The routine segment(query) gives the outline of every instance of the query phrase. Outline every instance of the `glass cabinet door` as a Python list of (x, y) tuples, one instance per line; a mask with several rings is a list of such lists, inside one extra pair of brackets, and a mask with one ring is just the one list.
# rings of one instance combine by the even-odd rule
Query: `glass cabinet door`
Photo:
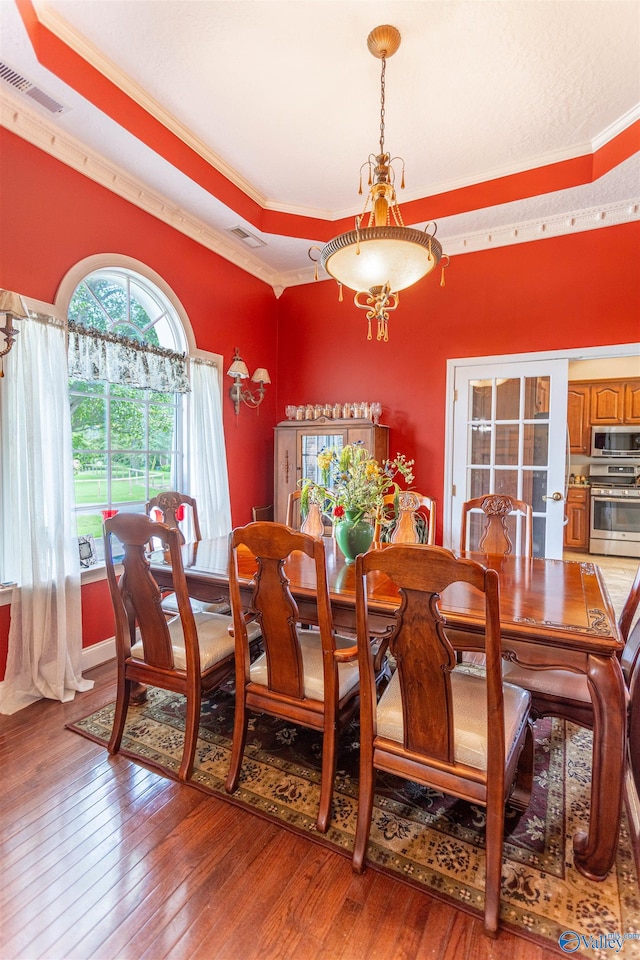
[[(300, 435), (300, 463), (302, 479), (308, 479), (318, 483), (324, 483), (318, 466), (317, 457), (324, 448), (332, 448), (339, 456), (345, 442), (345, 431), (338, 433), (314, 433)], [(328, 484), (331, 485), (331, 479)]]

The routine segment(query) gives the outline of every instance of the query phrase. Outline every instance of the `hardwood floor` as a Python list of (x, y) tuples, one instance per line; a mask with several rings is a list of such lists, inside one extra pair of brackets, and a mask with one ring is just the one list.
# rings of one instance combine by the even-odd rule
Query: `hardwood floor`
[(96, 687), (67, 704), (44, 700), (10, 717), (1, 717), (0, 843), (2, 870), (0, 897), (0, 955), (3, 960), (110, 960), (197, 960), (268, 960), (366, 960), (548, 960), (559, 955), (503, 931), (495, 942), (483, 936), (481, 922), (370, 869), (361, 878), (352, 873), (350, 860), (215, 798), (163, 778), (122, 757), (109, 758), (105, 749), (63, 728), (115, 697), (115, 669), (111, 662), (91, 671)]

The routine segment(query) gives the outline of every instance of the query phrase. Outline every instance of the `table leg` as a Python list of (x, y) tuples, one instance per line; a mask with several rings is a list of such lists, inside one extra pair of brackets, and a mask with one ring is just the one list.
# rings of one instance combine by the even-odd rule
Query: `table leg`
[(626, 702), (624, 681), (617, 657), (590, 655), (588, 659), (588, 677), (594, 710), (591, 802), (588, 832), (578, 831), (574, 838), (574, 860), (577, 869), (588, 878), (597, 881), (604, 880), (613, 865), (616, 853), (622, 806), (626, 744)]
[(139, 682), (133, 681), (130, 697), (130, 703), (133, 705), (141, 705), (147, 701), (147, 686)]

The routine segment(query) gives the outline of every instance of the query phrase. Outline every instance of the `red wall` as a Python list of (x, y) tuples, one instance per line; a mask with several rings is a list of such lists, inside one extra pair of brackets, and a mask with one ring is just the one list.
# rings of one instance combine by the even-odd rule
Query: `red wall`
[[(1, 245), (0, 286), (51, 303), (64, 274), (81, 259), (104, 251), (131, 256), (155, 270), (177, 294), (190, 318), (198, 346), (224, 354), (226, 371), (236, 344), (249, 367), (268, 366), (274, 381), (258, 414), (243, 407), (237, 420), (227, 396), (223, 406), (234, 525), (248, 521), (251, 505), (272, 502), (273, 430), (287, 403), (378, 400), (384, 405), (383, 421), (391, 426), (390, 451), (416, 458), (416, 486), (442, 500), (446, 358), (526, 352), (634, 341), (640, 338), (640, 288), (636, 274), (640, 255), (640, 223), (454, 257), (444, 290), (435, 275), (402, 294), (399, 308), (391, 317), (389, 343), (367, 342), (365, 313), (355, 308), (347, 293), (341, 305), (333, 281), (288, 288), (277, 302), (270, 287), (8, 132), (0, 128)], [(83, 588), (84, 646), (114, 635), (105, 582)], [(0, 669), (4, 666), (9, 617), (7, 607), (0, 609)]]
[[(79, 261), (97, 253), (112, 252), (140, 260), (158, 273), (177, 295), (191, 320), (198, 347), (224, 354), (225, 372), (237, 345), (250, 370), (265, 365), (274, 375), (277, 364), (276, 338), (277, 302), (271, 287), (12, 134), (0, 128), (0, 193), (2, 197), (2, 251), (0, 265), (0, 286), (51, 303), (66, 271)], [(223, 405), (234, 523), (247, 522), (252, 505), (269, 502), (272, 484), (272, 428), (275, 415), (275, 390), (269, 390), (259, 414), (244, 407), (237, 421), (229, 398)]]
[[(198, 347), (224, 354), (225, 372), (237, 345), (250, 370), (265, 365), (274, 377), (277, 366), (277, 300), (269, 286), (2, 128), (0, 132), (0, 206), (0, 286), (46, 302), (53, 302), (61, 279), (74, 264), (88, 256), (109, 251), (141, 260), (160, 275), (177, 295), (191, 320)], [(225, 389), (232, 383), (225, 376), (224, 420), (234, 525), (249, 521), (251, 505), (271, 503), (273, 465), (272, 440), (276, 409), (275, 389), (270, 388), (258, 414), (244, 406), (237, 419)], [(112, 616), (104, 582), (84, 589), (84, 644), (88, 645), (113, 635)], [(0, 670), (4, 670), (8, 615), (8, 608), (0, 608)]]
[(329, 281), (286, 289), (279, 302), (278, 410), (288, 403), (376, 400), (383, 404), (382, 422), (390, 426), (390, 455), (400, 452), (415, 458), (416, 489), (443, 501), (446, 360), (451, 358), (498, 355), (630, 342), (640, 340), (640, 284), (637, 267), (640, 262), (640, 222), (458, 256), (446, 271), (446, 287), (440, 288), (440, 271), (400, 295), (400, 305), (389, 317), (389, 342), (367, 341), (365, 312), (356, 308), (347, 290), (340, 304), (336, 283)]

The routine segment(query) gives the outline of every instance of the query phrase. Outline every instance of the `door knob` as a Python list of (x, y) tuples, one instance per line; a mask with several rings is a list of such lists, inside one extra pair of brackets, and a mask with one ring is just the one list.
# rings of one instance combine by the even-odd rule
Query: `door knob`
[(542, 498), (543, 501), (553, 500), (554, 501), (560, 501), (564, 499), (563, 494), (557, 491), (550, 496), (544, 495)]

